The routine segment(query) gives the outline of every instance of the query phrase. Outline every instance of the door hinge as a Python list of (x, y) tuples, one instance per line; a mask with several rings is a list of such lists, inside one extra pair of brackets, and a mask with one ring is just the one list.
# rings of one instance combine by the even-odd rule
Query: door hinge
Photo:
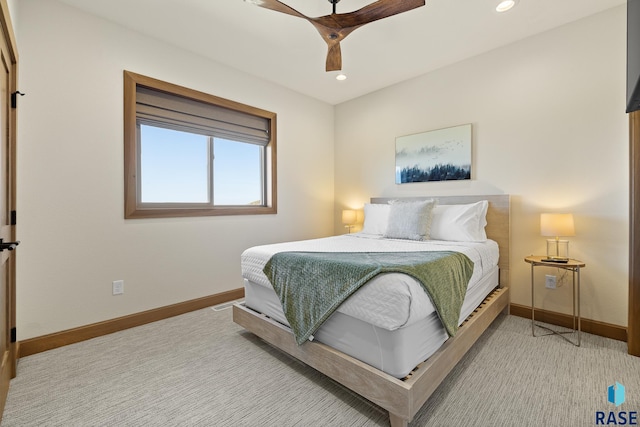
[(17, 107), (17, 95), (23, 96), (26, 94), (19, 92), (21, 91), (16, 91), (11, 94), (11, 108), (16, 109)]
[(10, 332), (11, 336), (11, 343), (15, 343), (17, 340), (17, 331), (16, 327), (13, 327)]
[(17, 223), (17, 214), (16, 210), (12, 210), (10, 213), (10, 225), (16, 225)]

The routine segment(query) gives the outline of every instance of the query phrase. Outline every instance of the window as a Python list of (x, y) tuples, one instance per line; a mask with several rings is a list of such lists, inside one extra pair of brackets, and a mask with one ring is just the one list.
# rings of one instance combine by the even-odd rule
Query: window
[(276, 114), (126, 71), (124, 71), (125, 218), (146, 218), (221, 215), (276, 214)]

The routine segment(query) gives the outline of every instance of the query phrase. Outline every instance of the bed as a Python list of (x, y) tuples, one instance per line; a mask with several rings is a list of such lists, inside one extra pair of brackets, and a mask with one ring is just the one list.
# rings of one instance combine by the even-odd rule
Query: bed
[[(430, 252), (434, 243), (437, 250), (460, 251), (473, 261), (473, 270), (454, 337), (440, 323), (441, 313), (424, 308), (424, 297), (429, 304), (429, 298), (411, 276), (400, 287), (404, 293), (398, 297), (383, 292), (389, 287), (385, 280), (398, 280), (402, 275), (395, 273), (377, 275), (345, 301), (330, 317), (301, 344), (297, 329), (294, 335), (277, 296), (260, 275), (265, 262), (275, 253), (290, 251), (331, 251), (334, 246), (341, 252), (378, 251), (422, 251), (423, 242), (404, 242), (400, 239), (374, 238), (367, 234), (263, 246), (252, 248), (243, 254), (243, 275), (245, 279), (245, 303), (233, 307), (234, 321), (267, 342), (314, 368), (387, 410), (393, 427), (407, 426), (419, 409), (482, 333), (509, 304), (509, 287), (510, 196), (506, 195), (491, 196), (459, 196), (437, 197), (438, 206), (486, 203), (486, 242), (461, 243), (448, 241), (431, 241)], [(407, 307), (386, 316), (370, 315), (372, 300), (386, 303), (380, 310), (384, 315), (390, 306)], [(388, 204), (391, 199), (373, 198), (370, 202), (376, 206)], [(414, 202), (431, 199), (426, 198), (403, 198), (402, 201)]]

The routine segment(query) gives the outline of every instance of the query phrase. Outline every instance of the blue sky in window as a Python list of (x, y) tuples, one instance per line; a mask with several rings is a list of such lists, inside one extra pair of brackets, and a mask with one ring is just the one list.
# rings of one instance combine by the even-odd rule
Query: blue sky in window
[[(177, 202), (208, 202), (208, 140), (207, 136), (145, 125), (141, 125), (141, 200), (146, 203)], [(215, 138), (214, 151), (215, 156), (214, 169), (214, 199), (216, 205), (244, 205), (261, 200), (260, 159), (260, 146)]]
[(261, 178), (260, 155), (261, 147), (257, 145), (238, 142), (215, 138), (214, 143), (214, 205), (244, 205), (254, 203), (261, 203)]

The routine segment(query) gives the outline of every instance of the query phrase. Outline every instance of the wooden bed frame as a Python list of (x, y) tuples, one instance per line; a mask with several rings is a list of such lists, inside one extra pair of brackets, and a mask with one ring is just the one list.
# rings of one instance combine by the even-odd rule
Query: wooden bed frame
[[(500, 251), (500, 284), (466, 320), (454, 337), (448, 339), (436, 353), (419, 365), (405, 379), (398, 379), (356, 359), (319, 342), (308, 342), (298, 346), (289, 328), (241, 304), (233, 305), (233, 320), (268, 343), (287, 353), (383, 408), (389, 411), (391, 427), (406, 427), (427, 400), (448, 374), (501, 312), (508, 310), (509, 302), (510, 202), (510, 195), (492, 195), (488, 196), (437, 196), (439, 204), (460, 204), (489, 200), (486, 231), (488, 237), (498, 243)], [(389, 198), (371, 198), (372, 203), (386, 203)], [(422, 200), (430, 197), (401, 198), (405, 200)]]

